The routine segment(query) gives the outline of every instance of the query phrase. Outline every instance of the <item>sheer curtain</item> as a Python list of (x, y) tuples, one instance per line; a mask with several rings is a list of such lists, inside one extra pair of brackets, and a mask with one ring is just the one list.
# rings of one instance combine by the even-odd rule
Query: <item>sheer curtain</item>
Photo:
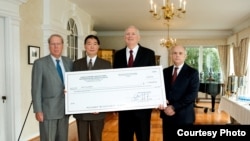
[(220, 61), (222, 72), (223, 79), (224, 85), (225, 87), (227, 84), (228, 79), (227, 79), (230, 74), (229, 73), (230, 57), (230, 46), (228, 45), (218, 45), (218, 50)]
[(246, 39), (242, 39), (239, 46), (238, 47), (234, 47), (233, 50), (234, 60), (234, 64), (235, 68), (234, 68), (236, 76), (245, 76), (247, 75), (248, 59), (249, 40), (249, 38), (244, 38)]
[(235, 75), (239, 77), (243, 77), (244, 76), (246, 77), (245, 84), (246, 85), (244, 89), (245, 89), (243, 93), (245, 95), (250, 96), (249, 91), (249, 86), (250, 86), (248, 82), (250, 77), (248, 73), (247, 75), (247, 71), (249, 70), (249, 38), (245, 38), (240, 41), (240, 45), (237, 47), (235, 47), (233, 48), (234, 64)]
[(226, 85), (227, 83), (227, 78), (229, 75), (229, 67), (230, 61), (229, 63), (230, 59), (229, 61), (230, 55), (230, 49), (228, 45), (220, 45), (219, 44), (218, 49), (220, 60), (221, 68), (223, 77), (223, 81)]

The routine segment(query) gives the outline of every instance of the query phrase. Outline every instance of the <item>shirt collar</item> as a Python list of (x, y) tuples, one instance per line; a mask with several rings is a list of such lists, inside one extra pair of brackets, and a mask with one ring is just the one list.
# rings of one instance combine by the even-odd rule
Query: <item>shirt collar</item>
[(173, 68), (173, 69), (177, 67), (178, 67), (178, 70), (181, 70), (182, 66), (183, 68), (184, 63), (178, 66), (174, 65)]
[[(133, 55), (137, 54), (138, 48), (139, 50), (139, 45), (137, 45), (132, 49), (133, 51)], [(131, 53), (128, 51), (132, 50), (127, 47), (126, 49), (126, 53), (129, 54)]]
[(97, 57), (97, 55), (95, 56), (91, 58), (89, 58), (91, 57), (87, 56), (87, 63), (88, 63), (90, 59), (92, 59), (92, 63), (93, 65)]
[(56, 58), (52, 55), (50, 55), (52, 59), (52, 61), (53, 59), (55, 63), (57, 61), (55, 60), (60, 60), (61, 63), (62, 58), (61, 57), (57, 58)]

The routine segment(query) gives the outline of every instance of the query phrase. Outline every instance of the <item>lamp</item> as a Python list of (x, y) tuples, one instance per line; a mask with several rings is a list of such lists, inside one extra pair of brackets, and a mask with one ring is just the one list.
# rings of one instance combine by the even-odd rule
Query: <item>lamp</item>
[(167, 25), (168, 29), (167, 27), (168, 30), (167, 31), (168, 35), (166, 39), (165, 38), (161, 39), (160, 44), (162, 46), (168, 48), (170, 48), (176, 45), (176, 39), (171, 38), (169, 35), (169, 22)]
[(159, 14), (157, 11), (157, 5), (152, 1), (154, 0), (150, 0), (150, 11), (148, 12), (152, 13), (152, 14), (154, 18), (159, 20), (160, 18), (161, 20), (161, 17), (168, 21), (174, 18), (174, 16), (179, 17), (179, 18), (183, 16), (182, 15), (186, 13), (186, 0), (179, 0), (179, 6), (177, 9), (172, 2), (170, 5), (170, 0), (163, 0), (163, 4), (161, 8), (162, 10), (162, 14)]

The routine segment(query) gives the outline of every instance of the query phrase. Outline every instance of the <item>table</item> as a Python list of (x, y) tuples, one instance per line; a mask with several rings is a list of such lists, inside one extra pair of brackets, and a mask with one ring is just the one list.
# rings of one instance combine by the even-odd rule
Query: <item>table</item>
[(205, 83), (200, 83), (199, 91), (202, 92), (206, 93), (207, 94), (211, 95), (211, 97), (212, 103), (211, 101), (212, 107), (212, 112), (213, 112), (216, 110), (214, 109), (215, 105), (215, 101), (216, 95), (220, 94), (221, 90), (222, 83), (221, 85), (221, 83), (213, 82), (203, 82)]
[(244, 101), (236, 100), (236, 98), (234, 97), (229, 98), (226, 96), (222, 96), (220, 100), (220, 102), (218, 110), (221, 111), (225, 111), (227, 113), (239, 123), (242, 124), (250, 124), (250, 101)]

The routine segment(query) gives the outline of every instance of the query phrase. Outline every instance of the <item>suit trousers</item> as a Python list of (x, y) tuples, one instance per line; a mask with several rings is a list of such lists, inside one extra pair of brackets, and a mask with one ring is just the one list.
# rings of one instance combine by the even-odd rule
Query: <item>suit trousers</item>
[[(134, 141), (134, 134), (135, 136), (137, 141), (150, 141), (150, 128), (151, 114), (151, 110), (146, 109), (146, 110), (138, 110), (124, 111), (120, 111), (119, 114), (118, 127), (119, 131), (119, 141)], [(138, 111), (139, 111), (142, 113), (139, 115), (137, 115)], [(143, 111), (145, 111), (145, 112), (141, 112)]]
[(78, 135), (79, 141), (102, 141), (102, 133), (104, 126), (104, 119), (92, 120), (86, 120), (76, 119), (78, 131)]
[(40, 134), (40, 141), (68, 141), (68, 132), (69, 120), (69, 116), (64, 116), (64, 117), (60, 119), (44, 120), (43, 122), (39, 122)]

